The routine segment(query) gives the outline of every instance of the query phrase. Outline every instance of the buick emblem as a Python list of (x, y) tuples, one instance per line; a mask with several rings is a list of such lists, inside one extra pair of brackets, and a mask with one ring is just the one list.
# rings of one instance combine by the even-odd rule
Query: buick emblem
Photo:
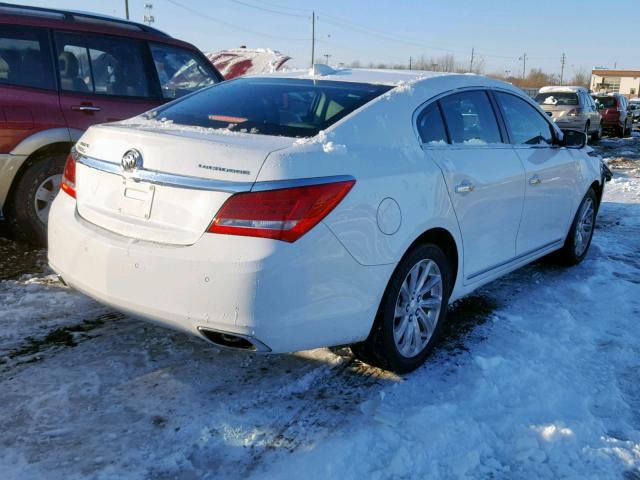
[(121, 160), (121, 166), (125, 172), (131, 172), (137, 169), (141, 169), (143, 165), (143, 159), (141, 154), (138, 150), (134, 149), (129, 149), (123, 156)]

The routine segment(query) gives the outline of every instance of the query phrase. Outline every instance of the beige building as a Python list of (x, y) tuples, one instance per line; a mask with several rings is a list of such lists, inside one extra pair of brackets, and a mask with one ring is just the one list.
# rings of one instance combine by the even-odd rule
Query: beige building
[(592, 92), (603, 93), (610, 93), (614, 92), (623, 94), (629, 98), (640, 98), (640, 70), (594, 69), (592, 72), (590, 88)]

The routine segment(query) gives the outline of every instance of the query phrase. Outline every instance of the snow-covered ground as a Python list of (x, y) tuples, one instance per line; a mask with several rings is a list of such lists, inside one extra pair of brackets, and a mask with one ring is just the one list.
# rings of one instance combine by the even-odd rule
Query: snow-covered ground
[(47, 271), (43, 252), (31, 251), (0, 236), (0, 475), (1, 479), (258, 478), (510, 478), (640, 479), (640, 135), (628, 140), (605, 139), (595, 146), (614, 168), (615, 177), (607, 186), (591, 251), (584, 263), (568, 270), (540, 261), (491, 284), (454, 306), (444, 340), (426, 366), (403, 378), (354, 362), (348, 349), (322, 349), (290, 355), (262, 356), (223, 351), (183, 334), (158, 328), (113, 312), (64, 287)]

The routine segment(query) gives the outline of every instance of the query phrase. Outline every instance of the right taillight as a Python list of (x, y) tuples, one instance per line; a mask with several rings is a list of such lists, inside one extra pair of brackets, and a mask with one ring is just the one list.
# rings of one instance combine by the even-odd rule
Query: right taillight
[(60, 186), (61, 190), (65, 192), (72, 197), (76, 199), (76, 162), (75, 153), (71, 152), (67, 157)]
[(271, 238), (288, 242), (294, 242), (316, 225), (337, 206), (355, 184), (355, 179), (336, 182), (272, 190), (240, 193), (231, 196), (219, 210), (208, 230), (211, 233)]

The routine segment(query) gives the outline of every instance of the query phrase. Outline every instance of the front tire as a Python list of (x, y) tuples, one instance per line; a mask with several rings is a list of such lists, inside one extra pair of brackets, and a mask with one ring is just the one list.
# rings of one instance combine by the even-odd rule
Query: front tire
[(415, 247), (401, 260), (390, 281), (381, 302), (372, 330), (365, 341), (351, 346), (352, 351), (356, 357), (368, 364), (400, 373), (412, 371), (421, 365), (432, 351), (446, 316), (452, 276), (450, 266), (442, 250), (435, 244), (425, 243)]
[(11, 196), (6, 207), (6, 214), (10, 229), (15, 236), (21, 240), (39, 246), (47, 246), (47, 222), (49, 209), (58, 191), (66, 158), (65, 154), (50, 154), (39, 158), (28, 165), (15, 185)]
[(602, 137), (603, 133), (602, 124), (600, 123), (597, 130), (591, 134), (591, 141), (594, 142), (599, 141)]
[(580, 204), (562, 249), (558, 251), (557, 258), (560, 262), (566, 265), (575, 265), (581, 262), (588, 252), (595, 228), (596, 215), (598, 206), (596, 193), (591, 187)]

